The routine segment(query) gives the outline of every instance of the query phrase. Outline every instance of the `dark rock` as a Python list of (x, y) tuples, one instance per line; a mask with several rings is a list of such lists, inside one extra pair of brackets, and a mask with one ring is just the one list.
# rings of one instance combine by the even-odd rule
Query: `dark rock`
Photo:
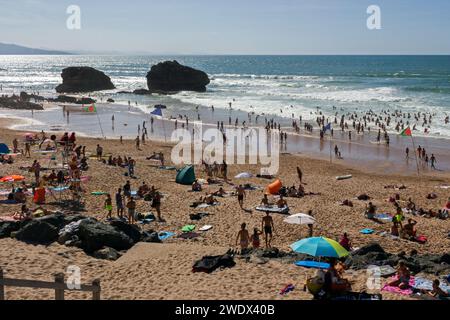
[(115, 100), (111, 98), (110, 98), (106, 100), (108, 101), (106, 102), (111, 103), (115, 103)]
[(133, 241), (124, 233), (117, 230), (113, 227), (109, 225), (94, 221), (90, 220), (83, 220), (80, 224), (77, 235), (82, 243), (81, 248), (89, 253), (94, 252), (104, 247), (109, 247), (113, 248), (117, 250), (127, 250), (133, 246)]
[(143, 242), (156, 243), (161, 243), (161, 241), (159, 237), (157, 232), (144, 232), (144, 234), (142, 240)]
[(48, 223), (53, 226), (57, 228), (58, 230), (63, 228), (65, 226), (72, 222), (75, 222), (87, 218), (81, 215), (66, 215), (62, 213), (56, 213), (58, 214), (54, 214), (46, 216), (41, 218), (35, 219), (36, 220)]
[(100, 259), (114, 261), (120, 258), (121, 255), (120, 254), (117, 250), (114, 249), (109, 247), (104, 247), (106, 248), (103, 248), (94, 252), (93, 255), (95, 258)]
[(440, 256), (439, 263), (445, 263), (449, 265), (450, 265), (450, 253), (445, 253), (447, 254), (443, 254), (441, 257)]
[(377, 243), (372, 243), (370, 244), (365, 246), (352, 253), (353, 257), (355, 255), (365, 255), (370, 252), (372, 252), (385, 253), (384, 249)]
[(13, 96), (0, 96), (0, 108), (14, 109), (21, 110), (41, 110), (45, 109), (41, 105), (27, 101), (22, 100), (19, 96), (15, 95), (11, 95)]
[(48, 244), (54, 242), (58, 237), (58, 229), (54, 226), (46, 222), (43, 222), (36, 219), (31, 221), (25, 226), (18, 231), (15, 235), (16, 239), (21, 241), (42, 244)]
[(152, 92), (146, 89), (137, 89), (133, 91), (133, 94), (140, 95), (150, 95)]
[(10, 237), (12, 232), (15, 232), (19, 230), (21, 226), (21, 223), (17, 221), (7, 221), (3, 222), (0, 222), (0, 239), (4, 238), (8, 238)]
[(208, 76), (205, 72), (181, 65), (176, 61), (166, 61), (153, 66), (147, 76), (147, 84), (150, 91), (153, 91), (157, 90), (165, 92), (193, 91), (202, 92), (206, 91), (206, 87), (210, 82)]
[(109, 223), (116, 229), (124, 233), (135, 242), (135, 243), (140, 241), (142, 237), (141, 232), (138, 226), (129, 224), (118, 219), (114, 219)]
[(57, 92), (88, 92), (106, 90), (115, 89), (115, 87), (111, 81), (110, 77), (109, 77), (102, 72), (90, 67), (69, 67), (62, 71), (63, 84), (59, 85), (56, 89)]
[(96, 103), (96, 100), (92, 99), (93, 98), (83, 97), (81, 98), (63, 95), (60, 95), (56, 98), (52, 98), (46, 99), (51, 102), (62, 103), (69, 103), (74, 104), (87, 105)]

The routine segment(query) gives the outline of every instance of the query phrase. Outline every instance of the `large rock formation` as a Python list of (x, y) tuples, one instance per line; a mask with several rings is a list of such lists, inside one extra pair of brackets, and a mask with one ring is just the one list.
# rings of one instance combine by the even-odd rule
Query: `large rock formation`
[(90, 67), (70, 67), (63, 70), (62, 73), (63, 83), (55, 88), (58, 93), (66, 92), (64, 93), (84, 92), (88, 92), (106, 90), (115, 89), (115, 87), (111, 81), (110, 77), (109, 77), (102, 72)]
[(151, 92), (156, 92), (160, 91), (165, 92), (193, 91), (202, 92), (206, 91), (206, 87), (210, 82), (208, 76), (205, 72), (181, 65), (176, 61), (166, 61), (153, 66), (147, 76), (147, 81), (148, 87)]

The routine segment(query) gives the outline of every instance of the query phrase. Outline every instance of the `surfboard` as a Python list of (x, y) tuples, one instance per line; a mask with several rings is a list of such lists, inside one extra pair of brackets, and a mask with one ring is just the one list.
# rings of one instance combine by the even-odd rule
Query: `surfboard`
[(338, 176), (337, 175), (336, 180), (342, 180), (351, 179), (352, 177), (352, 175), (346, 175), (342, 176)]
[(206, 225), (202, 227), (198, 230), (201, 231), (207, 231), (213, 228), (214, 227), (210, 225)]

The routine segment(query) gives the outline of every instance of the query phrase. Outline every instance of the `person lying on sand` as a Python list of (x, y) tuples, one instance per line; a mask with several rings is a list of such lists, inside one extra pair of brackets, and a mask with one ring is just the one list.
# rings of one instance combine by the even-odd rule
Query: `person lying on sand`
[(406, 204), (406, 209), (412, 212), (415, 212), (416, 210), (416, 205), (412, 200), (412, 198), (408, 198), (407, 205)]
[(211, 194), (214, 196), (220, 197), (224, 197), (226, 195), (226, 191), (221, 187), (220, 186), (219, 190)]
[(405, 265), (404, 261), (400, 261), (398, 265), (397, 271), (397, 275), (398, 279), (388, 283), (388, 286), (397, 287), (398, 287), (403, 290), (408, 288), (410, 287), (409, 283), (411, 275), (410, 272), (409, 268)]
[(339, 204), (342, 206), (354, 207), (353, 206), (353, 202), (347, 199), (343, 201)]
[(429, 290), (422, 289), (421, 292), (430, 296), (440, 299), (444, 299), (450, 297), (450, 294), (447, 292), (443, 291), (440, 287), (440, 281), (439, 279), (435, 279), (432, 284), (432, 289), (431, 291)]
[(241, 229), (238, 233), (236, 240), (236, 246), (238, 245), (238, 241), (242, 250), (246, 250), (248, 247), (250, 238), (248, 230), (246, 230), (246, 223), (244, 223), (241, 225)]

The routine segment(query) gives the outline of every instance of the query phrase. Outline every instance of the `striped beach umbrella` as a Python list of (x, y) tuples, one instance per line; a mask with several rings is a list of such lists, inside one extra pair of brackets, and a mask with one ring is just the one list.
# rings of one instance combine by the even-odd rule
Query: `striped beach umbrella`
[(347, 256), (350, 253), (345, 249), (337, 242), (331, 239), (323, 237), (312, 237), (303, 239), (292, 244), (290, 246), (294, 252), (307, 254), (316, 257), (322, 257), (339, 258)]

